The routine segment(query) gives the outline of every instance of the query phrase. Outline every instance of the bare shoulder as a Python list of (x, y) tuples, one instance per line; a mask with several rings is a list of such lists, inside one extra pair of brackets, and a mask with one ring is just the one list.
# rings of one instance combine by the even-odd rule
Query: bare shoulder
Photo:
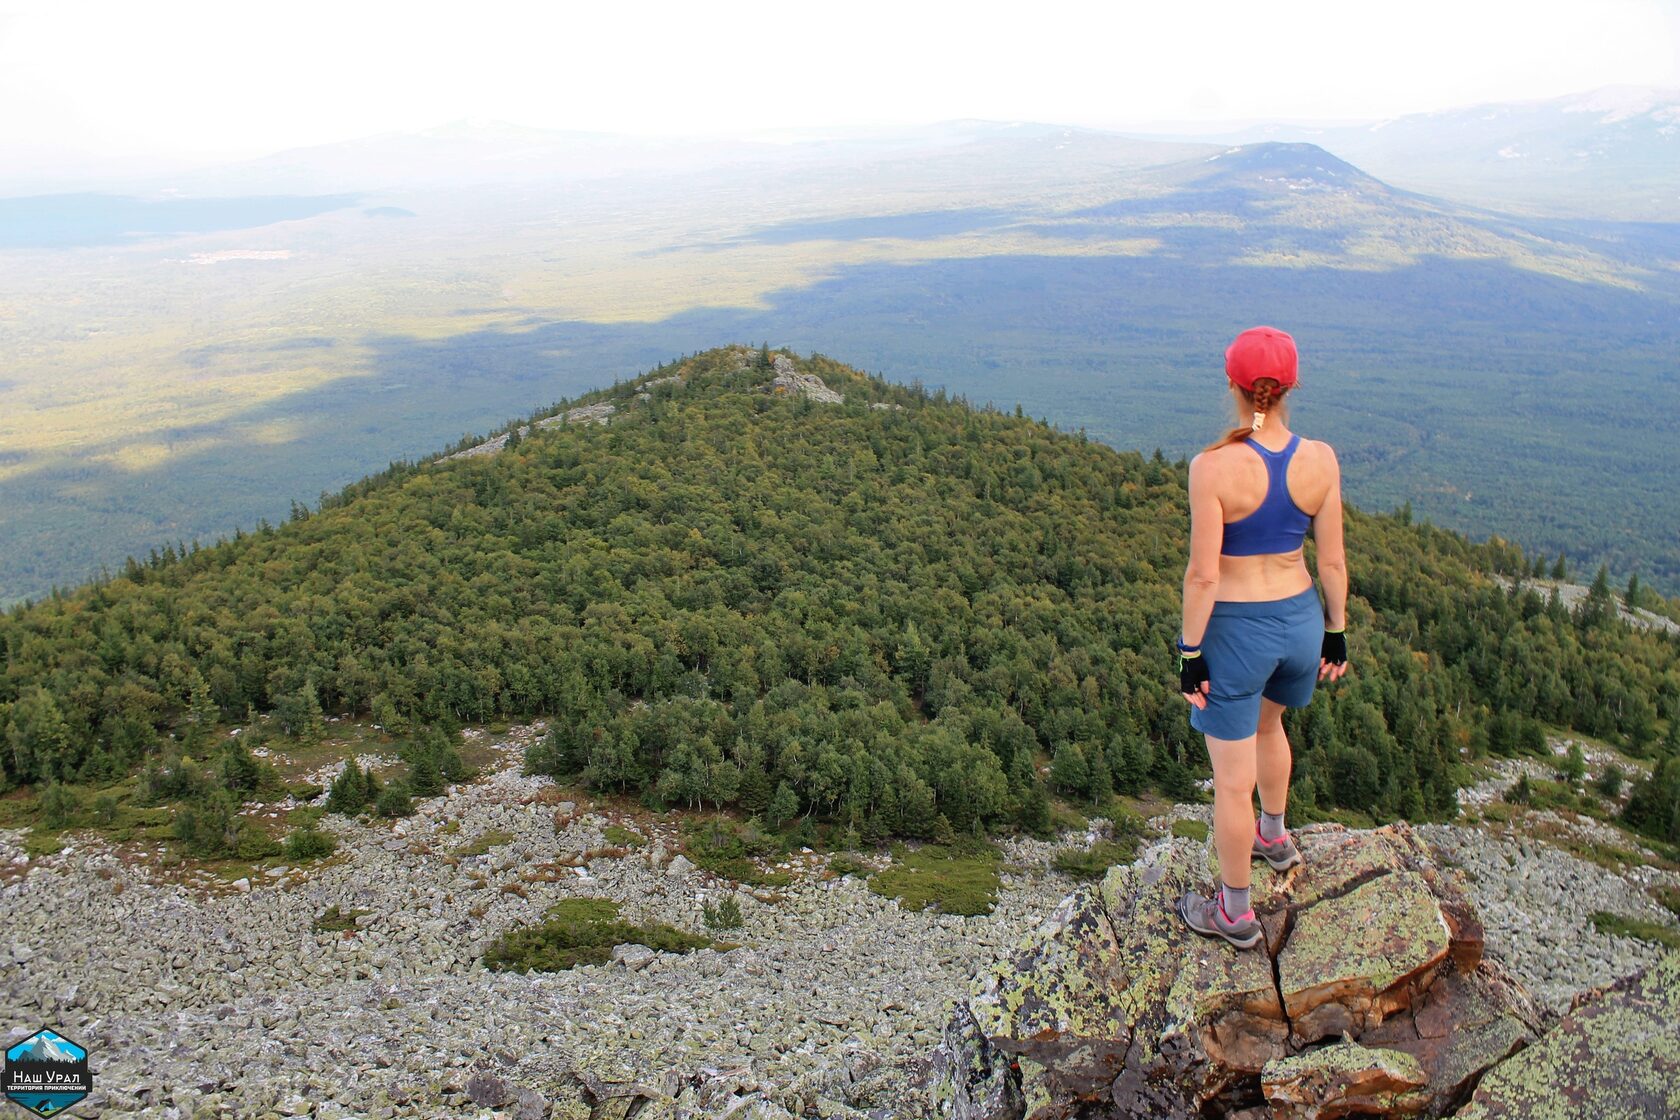
[(1302, 436), (1298, 452), (1304, 452), (1318, 464), (1333, 470), (1338, 468), (1339, 464), (1333, 447), (1327, 441), (1311, 439)]
[(1194, 456), (1190, 462), (1190, 471), (1208, 477), (1214, 477), (1225, 473), (1233, 457), (1231, 453), (1234, 443), (1205, 450)]

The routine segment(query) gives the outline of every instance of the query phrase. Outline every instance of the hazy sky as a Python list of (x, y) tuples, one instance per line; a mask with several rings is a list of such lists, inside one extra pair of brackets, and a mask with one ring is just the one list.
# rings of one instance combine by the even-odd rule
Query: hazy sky
[(225, 0), (209, 3), (0, 0), (0, 156), (10, 161), (242, 156), (473, 117), (552, 127), (691, 135), (810, 126), (911, 123), (966, 116), (1130, 127), (1153, 121), (1209, 122), (1260, 119), (1369, 119), (1488, 101), (1556, 96), (1613, 83), (1680, 86), (1680, 0), (1462, 0), (1397, 3), (1316, 2), (1070, 3), (1046, 0), (1005, 4), (859, 0), (846, 2), (512, 3), (460, 0), (451, 4)]

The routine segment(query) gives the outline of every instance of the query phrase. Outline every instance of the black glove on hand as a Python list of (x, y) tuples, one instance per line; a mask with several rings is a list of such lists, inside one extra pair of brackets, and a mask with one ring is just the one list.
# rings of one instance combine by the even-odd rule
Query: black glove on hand
[(1199, 652), (1188, 655), (1180, 652), (1178, 657), (1180, 688), (1181, 693), (1198, 694), (1202, 692), (1201, 686), (1210, 679), (1205, 657)]
[(1325, 630), (1321, 655), (1322, 660), (1333, 666), (1345, 664), (1348, 658), (1345, 632)]

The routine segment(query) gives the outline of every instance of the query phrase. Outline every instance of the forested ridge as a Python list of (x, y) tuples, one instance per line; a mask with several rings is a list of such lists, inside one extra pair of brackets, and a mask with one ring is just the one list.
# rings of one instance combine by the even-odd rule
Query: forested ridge
[[(1187, 796), (1207, 769), (1170, 665), (1187, 544), (1186, 464), (1114, 449), (1030, 419), (867, 377), (818, 355), (797, 363), (846, 395), (838, 405), (770, 391), (769, 355), (724, 348), (654, 369), (643, 399), (623, 384), (568, 403), (617, 402), (611, 423), (535, 427), (494, 455), (396, 464), (274, 528), (130, 562), (123, 572), (0, 616), (3, 786), (107, 779), (195, 744), (194, 730), (269, 710), (289, 729), (334, 712), (369, 716), (395, 732), (542, 714), (554, 730), (528, 757), (528, 767), (675, 806), (731, 806), (781, 819), (807, 811), (877, 836), (1043, 824), (1049, 791), (1084, 800), (1152, 788)], [(1622, 624), (1602, 587), (1575, 613), (1529, 589), (1505, 591), (1488, 574), (1527, 575), (1539, 565), (1514, 546), (1348, 510), (1350, 674), (1291, 717), (1297, 805), (1417, 819), (1450, 816), (1463, 760), (1544, 750), (1542, 722), (1604, 738), (1637, 756), (1674, 757), (1680, 718), (1680, 640)], [(1679, 761), (1639, 789), (1652, 831), (1673, 837)]]

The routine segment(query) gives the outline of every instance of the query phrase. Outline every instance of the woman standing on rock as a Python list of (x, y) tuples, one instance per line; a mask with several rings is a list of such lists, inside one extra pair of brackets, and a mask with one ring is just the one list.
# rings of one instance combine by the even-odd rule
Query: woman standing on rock
[[(1181, 692), (1191, 705), (1190, 724), (1205, 735), (1214, 775), (1214, 835), (1223, 886), (1215, 899), (1189, 892), (1179, 902), (1180, 913), (1191, 929), (1247, 949), (1258, 944), (1264, 934), (1249, 902), (1250, 860), (1259, 857), (1279, 871), (1299, 863), (1302, 857), (1283, 825), (1292, 755), (1282, 722), (1283, 709), (1308, 705), (1318, 680), (1337, 681), (1348, 669), (1344, 630), (1347, 587), (1339, 467), (1328, 443), (1302, 439), (1288, 428), (1286, 396), (1298, 383), (1296, 346), (1290, 335), (1270, 327), (1256, 327), (1239, 334), (1226, 353), (1226, 374), (1242, 423), (1194, 458), (1189, 467), (1191, 542), (1183, 594), (1182, 632), (1178, 641)], [(1310, 522), (1316, 544), (1318, 574), (1324, 593), (1322, 605), (1301, 547)], [(1252, 797), (1258, 783), (1262, 813), (1256, 824)]]

